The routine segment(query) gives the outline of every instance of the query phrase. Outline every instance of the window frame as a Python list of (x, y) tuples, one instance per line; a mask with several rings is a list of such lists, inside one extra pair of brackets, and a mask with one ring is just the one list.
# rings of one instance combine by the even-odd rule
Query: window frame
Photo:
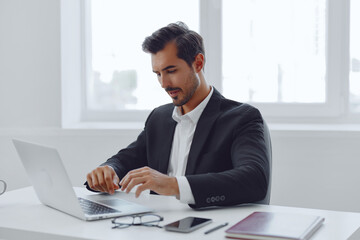
[[(350, 0), (327, 0), (326, 34), (327, 38), (326, 47), (326, 103), (266, 103), (248, 102), (260, 110), (267, 121), (271, 123), (355, 123), (360, 120), (360, 114), (350, 112), (349, 108), (350, 104), (349, 100), (350, 32)], [(61, 48), (62, 54), (62, 81), (63, 127), (68, 127), (80, 122), (144, 122), (151, 110), (126, 110), (108, 111), (90, 110), (86, 108), (86, 95), (87, 79), (91, 74), (91, 53), (90, 0), (75, 1), (67, 0), (62, 0), (61, 28), (62, 34)], [(204, 37), (206, 56), (205, 77), (209, 83), (222, 92), (222, 39), (221, 35), (222, 21), (222, 0), (200, 0), (200, 34)], [(68, 28), (75, 28), (79, 31), (74, 42), (70, 43), (66, 38), (71, 35), (74, 39), (74, 29), (70, 32)], [(81, 50), (76, 53), (69, 54), (69, 50), (77, 47)], [(72, 27), (69, 27), (69, 11), (71, 16)], [(69, 67), (69, 62), (75, 63), (75, 67)], [(79, 71), (75, 70), (78, 66)]]

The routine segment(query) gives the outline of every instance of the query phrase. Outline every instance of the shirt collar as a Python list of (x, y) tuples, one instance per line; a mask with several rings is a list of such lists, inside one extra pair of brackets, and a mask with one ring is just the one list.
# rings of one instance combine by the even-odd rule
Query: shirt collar
[(213, 93), (214, 89), (215, 88), (211, 87), (211, 90), (207, 97), (199, 104), (196, 108), (184, 115), (182, 115), (181, 111), (181, 107), (179, 107), (175, 106), (173, 112), (172, 117), (175, 121), (179, 123), (181, 121), (186, 118), (190, 119), (196, 125), (203, 111), (207, 105)]

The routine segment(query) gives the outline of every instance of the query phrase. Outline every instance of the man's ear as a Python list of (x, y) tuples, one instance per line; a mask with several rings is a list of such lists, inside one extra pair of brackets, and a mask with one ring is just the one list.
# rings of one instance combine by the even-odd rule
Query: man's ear
[(195, 59), (193, 63), (193, 67), (195, 72), (198, 73), (203, 69), (205, 63), (205, 59), (203, 54), (202, 53), (198, 53), (195, 57)]

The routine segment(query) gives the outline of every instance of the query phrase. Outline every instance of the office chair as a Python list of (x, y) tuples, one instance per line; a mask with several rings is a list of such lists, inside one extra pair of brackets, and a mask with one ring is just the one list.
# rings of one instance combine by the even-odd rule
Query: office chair
[(272, 149), (270, 133), (269, 129), (265, 121), (266, 120), (263, 120), (264, 126), (264, 133), (265, 143), (267, 148), (267, 152), (269, 161), (269, 175), (268, 188), (267, 193), (264, 199), (260, 201), (259, 201), (255, 203), (263, 204), (267, 204), (267, 206), (270, 202), (271, 188), (272, 170)]

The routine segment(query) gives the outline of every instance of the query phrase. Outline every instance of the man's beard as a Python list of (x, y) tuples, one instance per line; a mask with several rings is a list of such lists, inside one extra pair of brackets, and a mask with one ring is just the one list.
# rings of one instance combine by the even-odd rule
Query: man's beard
[[(199, 85), (199, 82), (196, 76), (193, 71), (189, 74), (189, 79), (190, 77), (192, 81), (191, 82), (192, 84), (187, 93), (185, 93), (185, 95), (178, 103), (178, 97), (177, 95), (174, 99), (173, 97), (173, 104), (176, 106), (182, 106), (186, 104), (192, 97), (197, 89)], [(184, 92), (183, 89), (175, 88), (178, 89), (182, 92)]]

